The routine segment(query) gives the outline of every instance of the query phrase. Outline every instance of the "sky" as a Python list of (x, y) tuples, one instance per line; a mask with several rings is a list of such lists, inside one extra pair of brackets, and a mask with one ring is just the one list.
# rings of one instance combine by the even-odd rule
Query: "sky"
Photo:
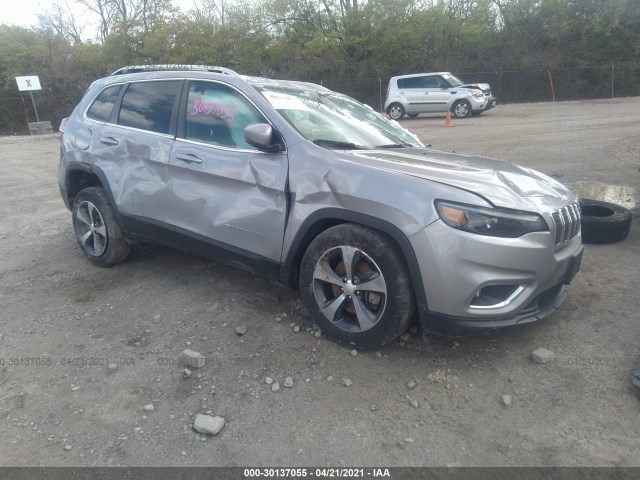
[[(35, 25), (37, 21), (36, 15), (49, 7), (51, 1), (45, 0), (21, 0), (13, 2), (9, 0), (2, 0), (3, 5), (0, 9), (0, 24), (14, 25), (27, 27)], [(172, 3), (184, 11), (191, 9), (194, 5), (194, 0), (173, 0)], [(73, 2), (69, 1), (70, 5)]]

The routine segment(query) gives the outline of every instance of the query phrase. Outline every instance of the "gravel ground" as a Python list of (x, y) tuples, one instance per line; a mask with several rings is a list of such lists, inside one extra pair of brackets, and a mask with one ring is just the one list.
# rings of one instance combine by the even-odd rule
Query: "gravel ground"
[[(55, 135), (44, 138), (3, 138), (0, 171), (0, 456), (1, 466), (448, 466), (640, 466), (640, 400), (629, 379), (639, 365), (640, 323), (640, 232), (636, 213), (629, 239), (616, 244), (586, 247), (582, 269), (564, 306), (549, 319), (531, 326), (490, 335), (453, 339), (421, 335), (415, 327), (405, 339), (372, 352), (350, 351), (318, 335), (294, 293), (245, 272), (157, 246), (140, 246), (128, 262), (110, 270), (90, 266), (79, 250), (57, 186), (58, 143)], [(640, 98), (603, 101), (501, 106), (478, 117), (454, 121), (453, 128), (444, 128), (444, 117), (424, 116), (401, 122), (434, 147), (508, 159), (543, 171), (566, 183), (593, 182), (629, 187), (630, 196), (640, 188)], [(197, 433), (191, 428), (197, 413), (225, 418), (224, 428), (215, 436)], [(186, 371), (177, 358), (187, 348), (205, 356), (205, 366)], [(542, 347), (555, 353), (554, 361), (541, 365), (531, 360), (531, 352)], [(217, 420), (198, 428), (220, 428)]]

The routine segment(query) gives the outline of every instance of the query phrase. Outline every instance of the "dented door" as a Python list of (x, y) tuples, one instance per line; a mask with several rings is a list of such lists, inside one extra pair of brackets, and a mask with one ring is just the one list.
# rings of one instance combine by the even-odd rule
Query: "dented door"
[(244, 129), (248, 124), (268, 122), (251, 102), (233, 88), (217, 82), (192, 81), (188, 87), (187, 96), (181, 107), (178, 138), (174, 142), (169, 161), (173, 194), (175, 201), (169, 220), (178, 230), (234, 250), (238, 249), (276, 261), (280, 261), (286, 214), (286, 200), (285, 191), (288, 167), (286, 153), (262, 153), (244, 142)]

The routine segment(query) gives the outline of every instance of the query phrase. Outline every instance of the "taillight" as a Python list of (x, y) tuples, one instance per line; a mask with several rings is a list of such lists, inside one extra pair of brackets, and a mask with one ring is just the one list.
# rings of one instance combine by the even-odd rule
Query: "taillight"
[(63, 118), (61, 121), (59, 128), (59, 131), (62, 133), (64, 133), (65, 130), (67, 125), (68, 119), (69, 118)]

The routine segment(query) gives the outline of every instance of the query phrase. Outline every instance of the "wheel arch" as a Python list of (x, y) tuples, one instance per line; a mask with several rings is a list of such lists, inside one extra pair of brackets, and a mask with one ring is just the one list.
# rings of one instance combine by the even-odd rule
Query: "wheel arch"
[(302, 224), (291, 244), (284, 262), (281, 268), (279, 280), (290, 288), (297, 289), (300, 264), (303, 256), (308, 246), (320, 233), (333, 226), (346, 223), (354, 223), (374, 229), (383, 233), (390, 237), (400, 249), (408, 268), (417, 309), (421, 320), (428, 313), (426, 296), (416, 256), (408, 237), (396, 226), (382, 219), (365, 214), (334, 208), (325, 208), (317, 211), (310, 215)]
[(99, 169), (83, 163), (77, 162), (73, 162), (67, 170), (65, 178), (65, 202), (71, 209), (75, 198), (79, 192), (85, 188), (92, 187), (99, 187), (103, 189), (112, 208), (118, 215), (118, 211), (109, 185), (103, 172)]

